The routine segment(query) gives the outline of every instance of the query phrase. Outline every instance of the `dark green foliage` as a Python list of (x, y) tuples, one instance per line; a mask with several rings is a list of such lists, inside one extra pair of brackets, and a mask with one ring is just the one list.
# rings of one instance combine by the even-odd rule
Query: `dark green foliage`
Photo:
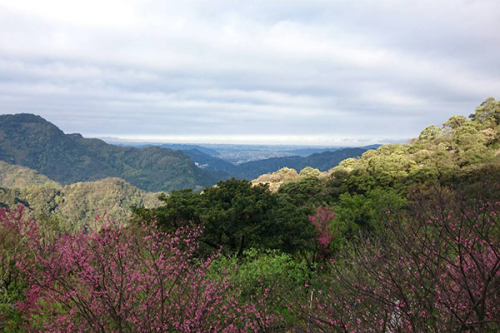
[(215, 187), (207, 188), (200, 194), (188, 190), (180, 191), (174, 191), (171, 196), (160, 198), (165, 203), (162, 207), (154, 209), (134, 208), (135, 221), (155, 221), (165, 230), (171, 231), (191, 223), (204, 225), (203, 243), (212, 251), (222, 247), (224, 251), (235, 253), (241, 255), (245, 249), (250, 248), (280, 249), (287, 252), (296, 252), (301, 250), (306, 246), (308, 241), (314, 237), (315, 233), (307, 218), (308, 211), (297, 207), (280, 196), (272, 193), (266, 185), (253, 186), (247, 180), (233, 180), (221, 181)]
[(176, 230), (179, 228), (187, 226), (192, 223), (196, 224), (200, 224), (201, 197), (199, 193), (195, 193), (190, 189), (186, 189), (179, 191), (175, 190), (168, 196), (160, 195), (158, 199), (162, 202), (162, 206), (158, 208), (149, 209), (139, 206), (132, 207), (133, 219), (136, 223), (141, 223), (144, 221), (158, 223), (164, 231), (171, 232)]
[(340, 195), (344, 193), (348, 192), (348, 187), (345, 180), (349, 177), (349, 173), (345, 170), (335, 170), (325, 182), (324, 195), (329, 198), (326, 202), (331, 203), (337, 201)]
[(392, 189), (375, 189), (365, 194), (353, 194), (345, 193), (340, 196), (339, 200), (334, 209), (337, 215), (333, 225), (333, 230), (337, 235), (336, 240), (341, 242), (363, 234), (372, 234), (383, 229), (384, 225), (380, 224), (386, 219), (386, 214), (392, 211), (398, 211), (405, 207), (407, 201), (403, 196)]
[(253, 186), (247, 181), (232, 180), (217, 183), (217, 187), (205, 189), (202, 196), (203, 206), (203, 218), (205, 222), (205, 236), (208, 243), (217, 246), (226, 246), (232, 251), (237, 251), (240, 255), (245, 248), (263, 245), (267, 247), (274, 243), (279, 231), (274, 225), (274, 213), (277, 207), (277, 201), (266, 186)]
[(320, 200), (318, 197), (323, 190), (324, 190), (324, 186), (319, 178), (313, 177), (308, 177), (297, 182), (293, 182), (280, 187), (278, 194), (286, 199), (290, 203), (296, 207), (313, 207), (321, 204)]
[(38, 116), (26, 114), (0, 116), (0, 159), (12, 164), (22, 165), (36, 170), (54, 180), (63, 184), (69, 184), (82, 181), (92, 181), (110, 177), (119, 177), (142, 189), (152, 191), (169, 191), (174, 189), (191, 188), (199, 190), (204, 187), (215, 184), (219, 176), (198, 168), (188, 156), (182, 152), (153, 146), (140, 148), (113, 146), (97, 139), (86, 139), (78, 134), (65, 134), (55, 126)]

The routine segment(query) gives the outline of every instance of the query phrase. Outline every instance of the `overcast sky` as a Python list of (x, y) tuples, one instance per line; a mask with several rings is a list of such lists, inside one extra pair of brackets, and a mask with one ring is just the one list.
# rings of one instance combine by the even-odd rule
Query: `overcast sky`
[(432, 124), (439, 125), (454, 114), (468, 115), (487, 97), (500, 98), (500, 0), (339, 1), (313, 0), (212, 1), (68, 0), (0, 0), (0, 113), (36, 113), (54, 123), (67, 133), (79, 132), (88, 137), (114, 137), (172, 142), (276, 143), (289, 144), (351, 145), (402, 140), (417, 136), (421, 129)]

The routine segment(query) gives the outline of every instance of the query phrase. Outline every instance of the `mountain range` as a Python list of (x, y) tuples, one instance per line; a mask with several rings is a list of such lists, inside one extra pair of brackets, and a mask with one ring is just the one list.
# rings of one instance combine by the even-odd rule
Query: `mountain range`
[(254, 179), (263, 174), (274, 172), (284, 167), (293, 168), (299, 171), (308, 166), (324, 171), (336, 166), (342, 160), (351, 157), (359, 157), (367, 149), (361, 148), (349, 148), (313, 154), (309, 156), (290, 156), (265, 159), (235, 165), (216, 156), (217, 150), (194, 145), (168, 144), (161, 146), (146, 145), (141, 147), (119, 146), (107, 143), (98, 139), (88, 139), (79, 134), (66, 134), (56, 126), (39, 116), (31, 114), (0, 115), (0, 159), (10, 164), (28, 167), (46, 176), (51, 180), (64, 185), (80, 182), (93, 181), (111, 177), (121, 178), (140, 189), (147, 191), (169, 191), (186, 188), (197, 190), (216, 184), (218, 180), (234, 177), (240, 179)]

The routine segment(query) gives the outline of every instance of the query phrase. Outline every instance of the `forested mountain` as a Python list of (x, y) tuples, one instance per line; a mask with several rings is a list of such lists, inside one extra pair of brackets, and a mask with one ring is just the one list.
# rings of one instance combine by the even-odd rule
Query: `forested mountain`
[(347, 148), (341, 150), (330, 152), (330, 151), (312, 155), (305, 157), (295, 156), (274, 158), (263, 160), (247, 162), (239, 165), (234, 174), (238, 178), (254, 179), (263, 174), (277, 171), (285, 167), (294, 169), (299, 171), (307, 167), (317, 168), (321, 171), (326, 171), (337, 165), (343, 160), (347, 158), (353, 158), (361, 156), (366, 150), (361, 148)]
[(122, 147), (111, 145), (97, 139), (85, 139), (79, 134), (64, 134), (61, 130), (51, 123), (38, 116), (30, 114), (0, 115), (0, 160), (13, 164), (22, 165), (36, 170), (54, 180), (63, 184), (69, 184), (82, 181), (92, 181), (110, 177), (119, 177), (144, 190), (153, 191), (168, 191), (173, 189), (188, 188), (198, 189), (215, 184), (219, 177), (209, 171), (198, 168), (188, 156), (180, 151), (151, 146), (142, 148)]

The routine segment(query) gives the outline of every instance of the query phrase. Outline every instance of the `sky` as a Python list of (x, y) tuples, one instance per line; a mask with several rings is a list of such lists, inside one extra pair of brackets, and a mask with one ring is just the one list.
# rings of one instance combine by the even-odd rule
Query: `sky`
[(374, 143), (401, 142), (416, 136), (428, 125), (439, 125), (455, 114), (468, 115), (489, 96), (500, 99), (500, 0), (335, 1), (317, 0), (214, 0), (210, 1), (130, 0), (0, 0), (0, 114), (35, 113), (54, 123), (66, 133), (81, 133), (87, 137), (112, 137), (131, 140), (208, 143), (339, 145), (362, 145)]

